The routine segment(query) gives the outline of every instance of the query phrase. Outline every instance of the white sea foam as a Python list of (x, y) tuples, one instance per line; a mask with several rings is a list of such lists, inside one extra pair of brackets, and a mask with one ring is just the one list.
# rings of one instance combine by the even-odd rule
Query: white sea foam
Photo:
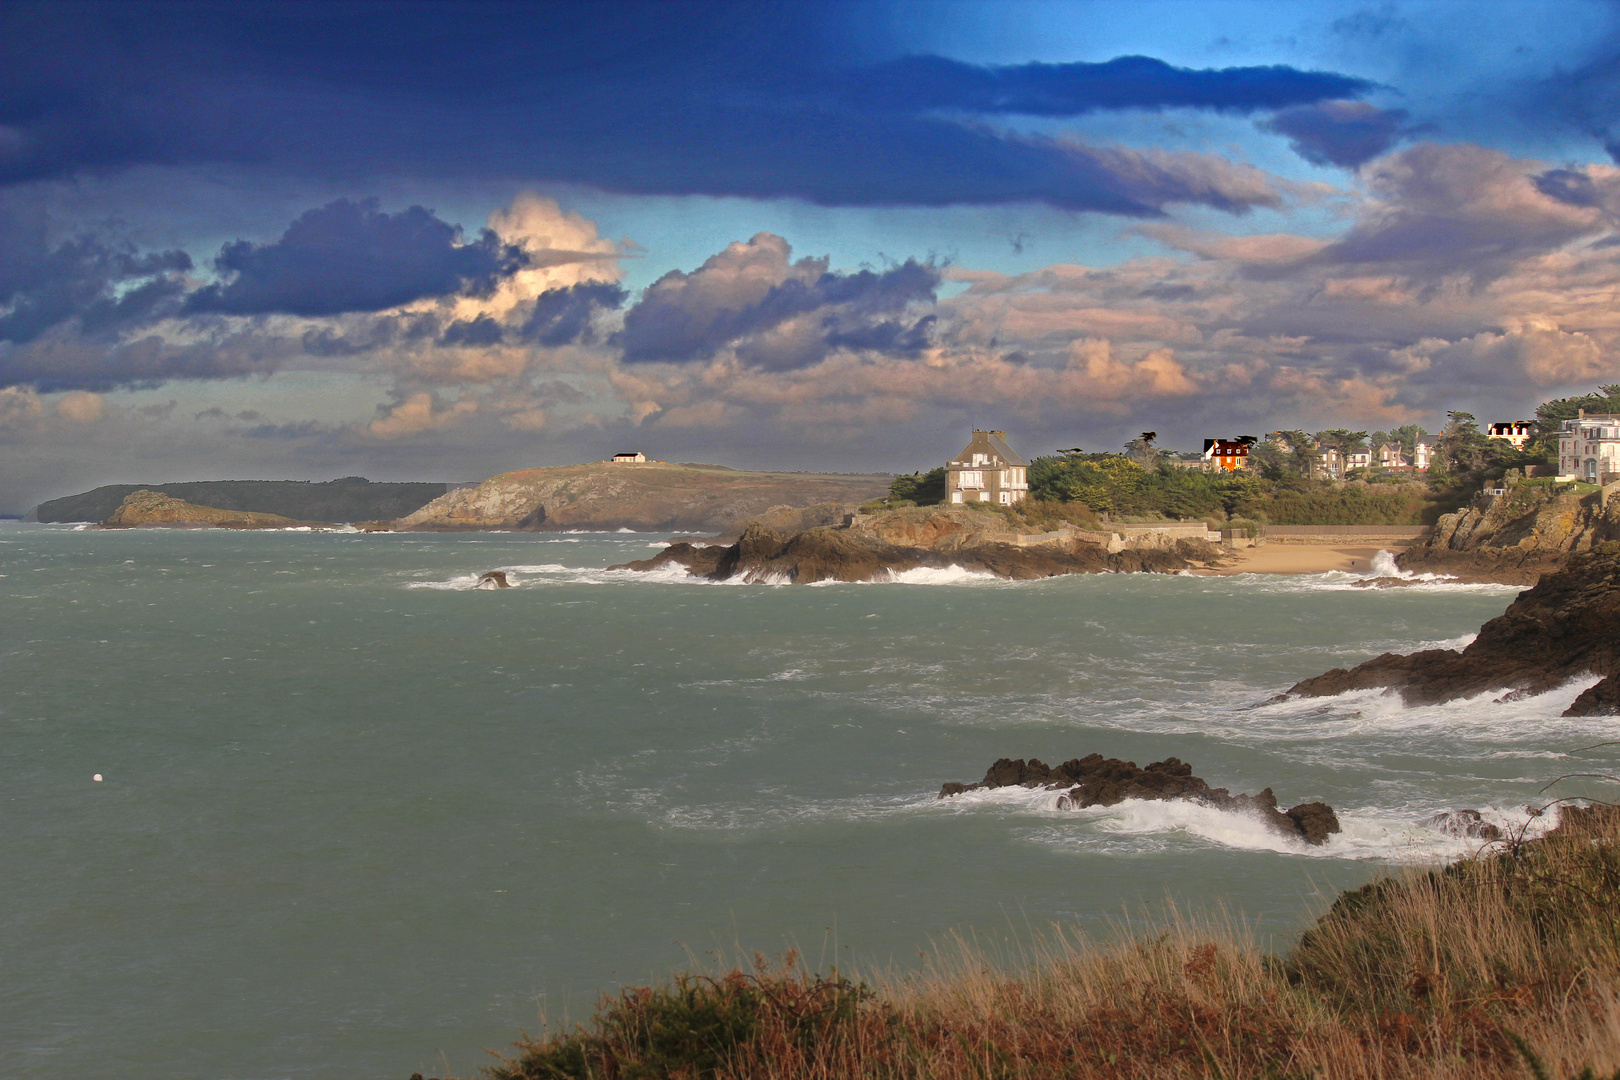
[(1216, 580), (1237, 581), (1269, 592), (1370, 591), (1365, 583), (1385, 578), (1397, 579), (1408, 584), (1398, 587), (1401, 592), (1423, 592), (1434, 591), (1512, 594), (1520, 591), (1520, 587), (1493, 583), (1459, 583), (1442, 574), (1406, 571), (1396, 566), (1394, 554), (1381, 548), (1371, 559), (1368, 572), (1330, 571), (1317, 574), (1238, 574), (1225, 579), (1200, 578), (1205, 581)]

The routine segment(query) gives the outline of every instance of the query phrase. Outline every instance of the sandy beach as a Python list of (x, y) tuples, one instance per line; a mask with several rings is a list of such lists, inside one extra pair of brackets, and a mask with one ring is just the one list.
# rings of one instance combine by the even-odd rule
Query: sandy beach
[(1235, 550), (1226, 565), (1194, 572), (1214, 576), (1228, 576), (1247, 573), (1276, 574), (1313, 574), (1336, 570), (1357, 573), (1368, 573), (1372, 558), (1381, 550), (1395, 552), (1399, 550), (1394, 544), (1360, 543), (1352, 545), (1299, 543), (1269, 544)]

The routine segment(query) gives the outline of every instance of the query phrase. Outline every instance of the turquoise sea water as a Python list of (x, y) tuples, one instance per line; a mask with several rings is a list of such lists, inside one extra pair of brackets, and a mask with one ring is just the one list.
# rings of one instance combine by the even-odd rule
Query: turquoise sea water
[[(583, 1014), (600, 991), (664, 976), (710, 950), (803, 948), (813, 962), (905, 965), (954, 927), (1007, 936), (1061, 920), (1099, 928), (1140, 902), (1220, 900), (1284, 935), (1312, 914), (1316, 891), (1354, 885), (1400, 861), (1441, 858), (1468, 845), (1421, 824), (1434, 811), (1469, 805), (1511, 822), (1546, 780), (1577, 766), (1564, 752), (1613, 736), (1615, 723), (1557, 717), (1584, 684), (1507, 706), (1480, 700), (1412, 710), (1375, 695), (1256, 706), (1298, 678), (1379, 653), (1463, 641), (1515, 592), (1493, 587), (1353, 588), (1347, 575), (1288, 578), (1101, 575), (1012, 584), (935, 571), (900, 583), (798, 587), (708, 585), (601, 569), (655, 551), (656, 536), (585, 534), (454, 536), (132, 531), (0, 525), (0, 1076), (84, 1078), (388, 1078), (472, 1071), (546, 1010)], [(1335, 805), (1346, 830), (1322, 850), (1291, 846), (1244, 818), (1176, 803), (1058, 812), (1049, 793), (1016, 790), (935, 801), (943, 780), (976, 780), (999, 755), (1061, 760), (1095, 751), (1145, 762), (1178, 755), (1214, 784)], [(474, 591), (477, 572), (505, 567), (518, 588)]]

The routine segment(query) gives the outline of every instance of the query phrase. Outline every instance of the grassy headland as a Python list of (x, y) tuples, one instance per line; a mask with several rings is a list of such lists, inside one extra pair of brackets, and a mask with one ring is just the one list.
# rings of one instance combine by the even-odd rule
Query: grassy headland
[(1266, 952), (1234, 920), (1170, 918), (1108, 945), (1056, 935), (1024, 963), (1003, 965), (960, 938), (917, 975), (857, 979), (811, 973), (790, 955), (780, 967), (757, 958), (752, 970), (683, 976), (664, 986), (629, 989), (605, 999), (587, 1023), (518, 1044), (517, 1056), (485, 1071), (490, 1080), (709, 1078), (960, 1080), (996, 1078), (1355, 1078), (1620, 1077), (1620, 817), (1608, 811), (1566, 811), (1562, 826), (1542, 839), (1496, 844), (1443, 870), (1402, 872), (1345, 894), (1281, 956)]

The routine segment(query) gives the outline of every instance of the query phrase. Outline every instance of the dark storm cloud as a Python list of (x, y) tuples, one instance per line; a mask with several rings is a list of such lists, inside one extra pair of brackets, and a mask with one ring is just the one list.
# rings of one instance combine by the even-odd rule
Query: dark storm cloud
[(1097, 63), (983, 67), (927, 56), (852, 67), (859, 13), (836, 5), (619, 3), (595, 4), (258, 4), (222, 5), (15, 3), (0, 8), (0, 183), (141, 163), (224, 162), (352, 182), (382, 173), (439, 178), (500, 175), (585, 184), (622, 192), (787, 197), (844, 205), (929, 205), (1040, 202), (1069, 209), (1147, 216), (1178, 200), (1238, 211), (1258, 203), (1226, 186), (1057, 140), (1019, 136), (936, 114), (1073, 116), (1104, 109), (1186, 107), (1230, 111), (1273, 109), (1356, 96), (1370, 87), (1363, 79), (1280, 66), (1191, 71), (1142, 56)]
[(1602, 196), (1590, 175), (1584, 172), (1567, 169), (1553, 169), (1532, 178), (1536, 188), (1543, 194), (1573, 206), (1600, 206), (1603, 201)]
[(32, 221), (22, 214), (0, 210), (0, 342), (27, 343), (53, 328), (75, 319), (86, 334), (122, 328), (172, 308), (183, 286), (175, 275), (191, 268), (191, 259), (182, 251), (139, 254), (129, 245), (110, 244), (91, 237), (79, 237), (52, 248), (46, 244), (43, 220)]
[(903, 58), (850, 74), (845, 99), (889, 109), (911, 111), (950, 109), (972, 112), (1064, 117), (1105, 110), (1191, 108), (1236, 112), (1253, 112), (1358, 95), (1374, 88), (1371, 82), (1334, 73), (1302, 71), (1282, 65), (1200, 70), (1175, 67), (1150, 56), (1125, 56), (1098, 63), (1028, 64), (1004, 66), (974, 65), (936, 56), (915, 56)]
[(1315, 164), (1355, 167), (1384, 153), (1402, 136), (1412, 134), (1417, 130), (1407, 125), (1408, 115), (1404, 110), (1384, 110), (1363, 102), (1347, 101), (1328, 101), (1283, 109), (1259, 125), (1264, 129), (1286, 136), (1297, 153)]
[(522, 327), (520, 335), (523, 339), (547, 346), (558, 346), (586, 339), (589, 334), (591, 317), (598, 310), (611, 310), (621, 307), (629, 294), (621, 287), (612, 283), (584, 282), (570, 287), (548, 291), (538, 297), (532, 313)]
[(527, 257), (520, 247), (505, 245), (487, 228), (471, 243), (461, 243), (461, 231), (418, 205), (392, 215), (380, 210), (376, 199), (357, 201), (342, 199), (302, 214), (274, 244), (255, 244), (244, 239), (225, 245), (214, 264), (229, 280), (196, 291), (187, 298), (185, 311), (247, 315), (277, 313), (311, 316), (384, 310), (426, 297), (460, 294), (487, 295), (500, 279), (526, 266)]
[(752, 366), (782, 371), (816, 363), (837, 347), (915, 353), (927, 345), (932, 318), (900, 318), (912, 305), (933, 303), (941, 280), (939, 267), (911, 260), (883, 271), (863, 270), (849, 274), (827, 271), (825, 260), (806, 259), (789, 264), (789, 248), (781, 238), (762, 233), (746, 245), (735, 244), (690, 274), (674, 270), (653, 284), (626, 314), (623, 330), (615, 339), (628, 363), (703, 360), (728, 347), (735, 347), (740, 360)]

